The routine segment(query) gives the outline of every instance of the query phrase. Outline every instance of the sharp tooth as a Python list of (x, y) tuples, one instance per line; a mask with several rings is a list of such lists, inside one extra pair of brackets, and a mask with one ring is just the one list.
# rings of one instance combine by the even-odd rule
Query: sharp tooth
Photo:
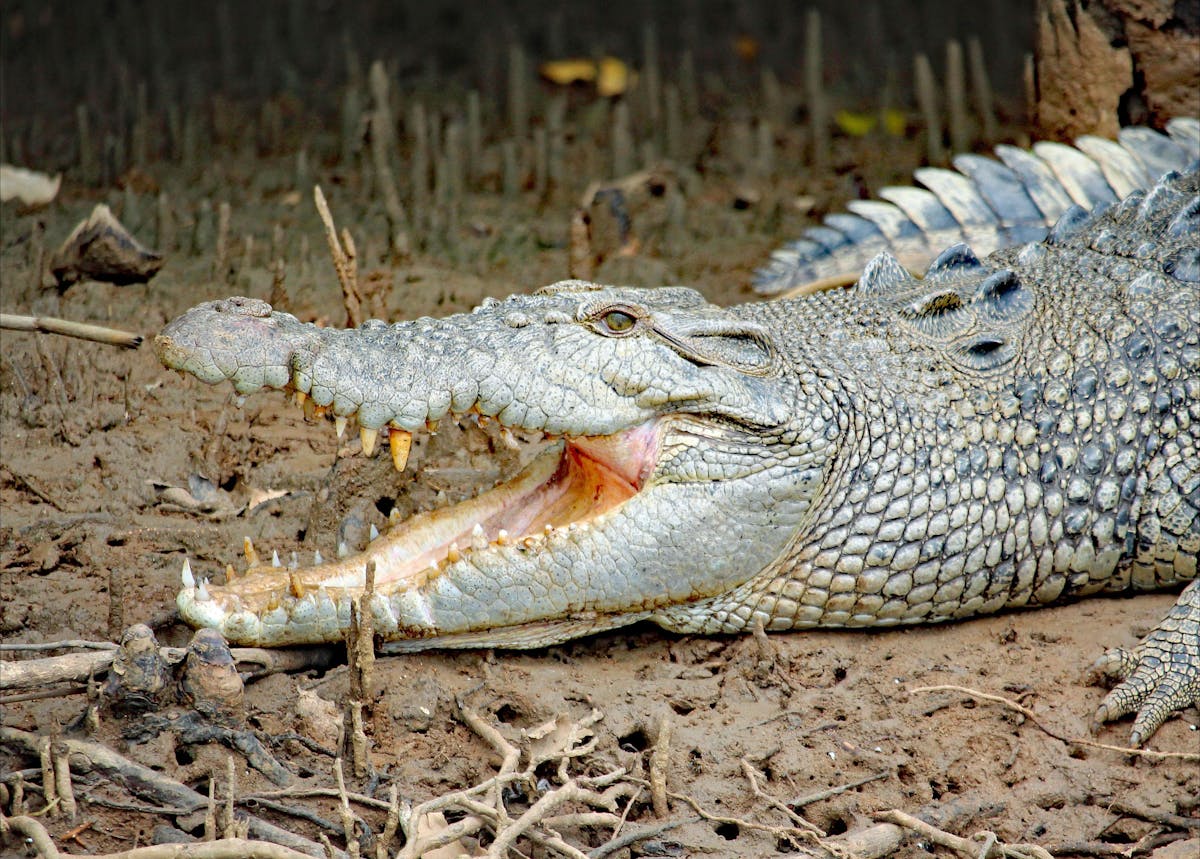
[(182, 583), (184, 587), (190, 589), (196, 587), (196, 582), (191, 568), (189, 559), (185, 557), (182, 567), (181, 573)]
[(225, 571), (226, 577), (226, 584), (228, 584), (237, 578), (237, 573), (231, 563), (226, 565)]
[(426, 429), (431, 433), (435, 433), (438, 431), (439, 423), (439, 419), (432, 419), (426, 421)]
[(235, 402), (235, 406), (239, 409), (243, 408), (245, 403), (246, 397), (244, 396), (237, 396), (234, 401)]
[(456, 542), (452, 542), (448, 550), (446, 557), (450, 563), (457, 563), (461, 558), (461, 554)]
[(498, 529), (496, 542), (500, 545), (508, 545), (510, 541), (509, 532), (505, 529)]
[(197, 601), (207, 601), (211, 599), (207, 586), (207, 579), (201, 579), (198, 586), (196, 597)]
[(342, 438), (346, 429), (348, 421), (346, 417), (342, 416), (336, 416), (334, 421), (336, 433), (338, 438)]
[(412, 437), (411, 433), (401, 430), (392, 429), (389, 434), (389, 443), (393, 465), (398, 472), (403, 472), (406, 467), (412, 443)]
[(544, 527), (544, 532), (547, 536), (551, 534), (556, 530), (552, 524), (547, 523)]
[(319, 550), (314, 551), (314, 556), (313, 560), (316, 567), (324, 563), (324, 559)]
[(473, 549), (478, 550), (486, 549), (488, 543), (483, 528), (478, 522), (472, 530), (471, 544)]
[(395, 527), (401, 520), (401, 513), (397, 507), (393, 507), (389, 513), (388, 516), (389, 527)]
[(310, 421), (314, 421), (323, 415), (324, 409), (320, 408), (313, 400), (307, 398), (297, 403), (302, 406), (306, 420)]
[(250, 538), (248, 536), (244, 538), (244, 543), (243, 547), (245, 556), (250, 567), (259, 566), (259, 558)]
[(379, 538), (380, 534), (375, 524), (372, 523), (370, 526), (369, 535), (369, 541), (373, 542), (374, 541)]
[(289, 588), (292, 595), (297, 598), (303, 597), (303, 591), (295, 577), (289, 573)]
[(519, 450), (520, 446), (509, 427), (502, 427), (500, 433), (502, 442), (511, 450)]
[(273, 550), (272, 559), (272, 567), (278, 568), (283, 567), (277, 550)]
[(480, 427), (485, 427), (490, 424), (492, 419), (488, 416), (481, 414), (478, 418), (478, 423)]
[(350, 553), (347, 544), (343, 541), (339, 541), (337, 548), (337, 554), (338, 558), (343, 558), (348, 557)]
[(360, 427), (360, 436), (363, 455), (369, 457), (373, 456), (376, 447), (378, 436), (378, 430), (365, 427)]
[(307, 399), (307, 393), (299, 390), (296, 390), (293, 395), (295, 405), (303, 407)]

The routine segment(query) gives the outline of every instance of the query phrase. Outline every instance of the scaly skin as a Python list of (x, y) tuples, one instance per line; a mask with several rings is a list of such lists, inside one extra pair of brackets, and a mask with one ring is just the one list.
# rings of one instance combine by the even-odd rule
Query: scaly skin
[[(1200, 176), (1193, 170), (1091, 217), (1071, 209), (1043, 242), (995, 253), (983, 264), (962, 244), (943, 253), (919, 281), (885, 253), (873, 260), (854, 289), (723, 310), (687, 289), (623, 289), (568, 282), (440, 320), (366, 324), (354, 332), (317, 329), (249, 298), (202, 304), (169, 325), (156, 341), (163, 362), (212, 383), (229, 379), (242, 394), (266, 387), (296, 391), (366, 428), (369, 448), (376, 429), (391, 425), (399, 439), (446, 414), (482, 413), (506, 426), (566, 436), (514, 482), (457, 508), (416, 517), (352, 558), (295, 571), (260, 566), (222, 587), (196, 581), (186, 567), (178, 605), (184, 618), (242, 643), (268, 645), (341, 638), (368, 559), (376, 562), (376, 592), (363, 603), (394, 650), (464, 646), (534, 647), (648, 618), (673, 631), (716, 633), (828, 626), (884, 626), (956, 619), (1101, 592), (1176, 586), (1196, 578), (1200, 517)], [(1096, 714), (1100, 720), (1142, 707), (1133, 738), (1140, 743), (1169, 713), (1200, 696), (1200, 584), (1186, 587), (1175, 616), (1129, 659), (1114, 657), (1111, 667), (1127, 677)], [(537, 488), (554, 473), (563, 499), (556, 514)], [(533, 510), (531, 525), (512, 511)]]

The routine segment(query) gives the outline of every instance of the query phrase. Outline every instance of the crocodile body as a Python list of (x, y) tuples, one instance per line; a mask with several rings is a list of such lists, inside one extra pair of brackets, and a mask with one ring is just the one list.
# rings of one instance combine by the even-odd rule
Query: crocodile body
[[(357, 555), (296, 570), (259, 565), (219, 587), (185, 569), (178, 609), (191, 624), (217, 628), (233, 641), (265, 645), (341, 639), (356, 598), (391, 650), (468, 646), (531, 647), (648, 619), (670, 630), (707, 633), (823, 626), (874, 627), (955, 619), (1097, 593), (1188, 585), (1170, 619), (1131, 656), (1113, 656), (1107, 665), (1127, 680), (1106, 698), (1097, 716), (1108, 719), (1141, 707), (1135, 741), (1200, 694), (1200, 375), (1200, 176), (1194, 168), (1091, 215), (1071, 207), (1044, 239), (978, 258), (963, 244), (942, 252), (919, 280), (889, 253), (876, 256), (853, 289), (730, 308), (715, 307), (691, 290), (613, 288), (572, 281), (484, 305), (469, 314), (340, 330), (317, 329), (252, 298), (203, 303), (166, 327), (155, 344), (163, 363), (212, 383), (229, 380), (242, 395), (267, 387), (291, 391), (359, 427), (367, 450), (385, 433), (401, 466), (411, 434), (444, 417), (489, 416), (505, 426), (549, 436), (548, 446), (520, 475), (471, 501), (401, 523)], [(367, 562), (375, 562), (374, 593), (363, 594)]]
[(1166, 135), (1144, 127), (1122, 129), (1117, 142), (1094, 136), (1081, 136), (1074, 147), (1052, 142), (1039, 142), (1030, 151), (1004, 144), (995, 148), (998, 160), (971, 153), (954, 157), (955, 171), (930, 167), (919, 169), (914, 177), (927, 188), (889, 187), (879, 191), (883, 200), (859, 200), (848, 203), (849, 213), (829, 214), (822, 225), (809, 228), (800, 239), (781, 247), (755, 276), (755, 290), (774, 297), (811, 284), (843, 284), (853, 282), (871, 258), (885, 249), (912, 271), (922, 271), (938, 252), (955, 243), (966, 242), (978, 255), (1044, 238), (1048, 230), (1073, 204), (1088, 210), (1123, 199), (1135, 190), (1147, 188), (1167, 170), (1185, 170), (1200, 153), (1200, 119), (1187, 117), (1170, 120)]

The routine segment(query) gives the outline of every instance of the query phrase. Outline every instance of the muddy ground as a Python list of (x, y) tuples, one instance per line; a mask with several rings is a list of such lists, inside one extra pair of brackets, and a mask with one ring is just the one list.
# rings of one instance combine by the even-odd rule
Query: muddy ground
[[(414, 804), (492, 776), (500, 760), (455, 710), (460, 695), (510, 739), (561, 714), (576, 720), (598, 709), (597, 745), (578, 770), (591, 776), (621, 766), (644, 779), (664, 717), (672, 726), (666, 769), (668, 790), (694, 800), (670, 799), (666, 818), (683, 823), (614, 855), (785, 856), (806, 843), (786, 815), (752, 792), (743, 763), (757, 769), (763, 789), (784, 803), (851, 783), (862, 784), (796, 809), (830, 835), (868, 827), (875, 812), (894, 808), (922, 814), (959, 836), (990, 829), (1004, 842), (1036, 842), (1058, 855), (1118, 855), (1180, 837), (1168, 814), (1196, 820), (1200, 775), (1195, 764), (1140, 758), (1054, 739), (1022, 716), (958, 692), (911, 692), (917, 687), (951, 683), (1020, 701), (1062, 737), (1084, 737), (1103, 690), (1086, 682), (1084, 669), (1108, 647), (1133, 645), (1175, 599), (1163, 594), (1105, 599), (939, 627), (872, 633), (816, 632), (735, 638), (678, 637), (644, 625), (533, 652), (472, 651), (379, 658), (366, 726), (375, 781), (351, 778), (351, 789), (386, 799), (390, 785)], [(173, 616), (181, 563), (218, 580), (250, 534), (261, 552), (333, 554), (340, 538), (359, 546), (372, 523), (382, 527), (393, 504), (406, 513), (462, 497), (513, 468), (517, 456), (476, 426), (443, 427), (435, 437), (418, 435), (408, 471), (394, 475), (385, 453), (365, 462), (356, 440), (339, 443), (328, 421), (309, 421), (280, 395), (256, 395), (238, 408), (227, 391), (180, 378), (159, 366), (152, 352), (4, 331), (0, 370), (0, 636), (5, 643), (112, 638), (132, 622), (150, 623), (163, 644), (185, 645), (192, 633)], [(125, 190), (68, 183), (51, 207), (30, 214), (5, 205), (1, 262), (2, 311), (54, 315), (151, 334), (199, 301), (231, 295), (271, 296), (270, 259), (286, 259), (286, 309), (303, 318), (341, 324), (345, 313), (308, 188), (296, 178), (295, 159), (234, 150), (191, 175), (167, 163), (123, 175)], [(830, 178), (750, 182), (713, 170), (690, 190), (683, 225), (653, 200), (633, 215), (640, 253), (603, 262), (597, 278), (625, 282), (693, 284), (721, 303), (751, 300), (750, 274), (772, 248), (835, 201), (904, 178), (921, 157), (904, 139), (840, 137)], [(566, 277), (570, 195), (470, 193), (443, 237), (402, 260), (386, 259), (379, 207), (364, 214), (362, 175), (317, 162), (307, 168), (325, 187), (338, 221), (357, 235), (363, 275), (392, 319), (443, 314)], [(167, 263), (150, 284), (121, 287), (85, 281), (59, 295), (37, 266), (97, 201), (108, 201), (146, 243), (161, 246)], [(327, 671), (271, 675), (246, 687), (249, 725), (264, 738), (297, 731), (328, 749), (337, 728), (312, 715), (311, 692), (336, 709), (349, 693), (343, 665)], [(199, 833), (199, 817), (104, 805), (136, 802), (97, 778), (78, 777), (79, 819), (45, 818), (52, 836), (91, 824), (63, 850), (105, 852), (147, 844), (160, 824)], [(222, 796), (227, 752), (218, 746), (175, 748), (169, 737), (140, 745), (120, 738), (129, 720), (105, 714), (95, 738), (205, 792), (213, 771)], [(4, 705), (3, 724), (27, 731), (71, 725), (87, 704), (78, 694)], [(315, 840), (320, 825), (252, 800), (275, 787), (238, 762), (238, 795), (255, 814)], [(333, 785), (330, 758), (290, 741), (274, 749), (301, 787)], [(1155, 750), (1196, 751), (1198, 715), (1194, 708), (1172, 718), (1150, 741)], [(227, 199), (233, 212), (224, 264), (216, 273), (213, 207)], [(647, 791), (621, 806), (632, 829), (657, 823)], [(609, 840), (611, 826), (563, 829), (565, 839), (586, 851)], [(336, 799), (286, 799), (287, 806), (336, 822)], [(926, 841), (911, 839), (894, 856), (951, 855)], [(8, 747), (0, 750), (0, 769), (10, 772), (36, 765)], [(205, 496), (204, 511), (173, 503), (172, 487)], [(1123, 746), (1129, 720), (1103, 728), (1096, 739)], [(358, 807), (373, 832), (383, 827), (380, 809)], [(170, 224), (155, 216), (157, 194), (169, 195)], [(521, 841), (522, 855), (547, 856), (547, 848)], [(514, 815), (533, 800), (515, 796)]]

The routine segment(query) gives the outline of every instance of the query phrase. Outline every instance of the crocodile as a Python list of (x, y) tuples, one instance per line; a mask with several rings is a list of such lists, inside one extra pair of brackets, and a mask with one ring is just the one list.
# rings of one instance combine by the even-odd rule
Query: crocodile
[(370, 617), (385, 652), (462, 647), (537, 647), (647, 619), (675, 632), (712, 634), (819, 627), (882, 627), (953, 620), (1089, 595), (1183, 586), (1177, 605), (1137, 649), (1110, 651), (1097, 665), (1120, 681), (1096, 710), (1096, 723), (1136, 712), (1131, 741), (1140, 745), (1173, 712), (1200, 695), (1200, 174), (1196, 166), (1091, 211), (1071, 206), (1043, 238), (979, 257), (961, 242), (938, 255), (919, 279), (887, 251), (873, 257), (853, 288), (730, 307), (714, 306), (688, 287), (622, 288), (569, 280), (440, 319), (364, 323), (352, 330), (321, 329), (250, 297), (204, 302), (167, 325), (154, 344), (163, 364), (212, 384), (229, 380), (239, 395), (277, 388), (334, 420), (339, 434), (354, 420), (368, 455), (384, 439), (401, 469), (414, 433), (471, 415), (546, 438), (545, 448), (515, 477), (465, 502), (401, 521), (357, 554), (294, 568), (260, 561), (247, 540), (250, 568), (219, 585), (184, 564), (177, 608), (188, 624), (216, 629), (236, 643), (270, 646), (343, 639), (354, 606)]

